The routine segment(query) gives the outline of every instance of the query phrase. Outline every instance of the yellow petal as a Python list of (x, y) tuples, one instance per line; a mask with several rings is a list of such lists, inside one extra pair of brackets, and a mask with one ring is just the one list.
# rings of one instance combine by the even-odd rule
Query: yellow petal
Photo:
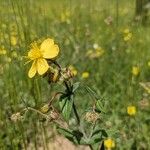
[(37, 70), (40, 75), (43, 75), (46, 71), (47, 73), (48, 67), (49, 69), (49, 66), (46, 60), (42, 58), (41, 58), (37, 60)]
[(59, 52), (59, 48), (55, 43), (54, 45), (54, 41), (52, 39), (48, 38), (49, 39), (44, 40), (42, 44), (41, 43), (41, 48), (40, 49), (44, 58), (49, 59), (55, 58), (58, 54)]
[(28, 73), (29, 78), (31, 78), (35, 76), (37, 70), (36, 67), (37, 69), (36, 65), (36, 61), (33, 61), (32, 65)]
[(34, 52), (35, 54), (34, 49), (31, 49), (28, 53), (28, 58), (33, 59), (34, 54)]

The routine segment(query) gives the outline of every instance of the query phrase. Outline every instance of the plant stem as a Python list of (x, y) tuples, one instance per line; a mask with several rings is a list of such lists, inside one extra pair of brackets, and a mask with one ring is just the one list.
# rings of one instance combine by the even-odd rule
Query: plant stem
[(76, 109), (75, 103), (73, 101), (73, 107), (74, 113), (76, 117), (78, 125), (80, 124), (80, 119), (78, 113)]
[(59, 95), (63, 95), (65, 93), (61, 92), (59, 92), (55, 93), (55, 94), (50, 100), (48, 104), (49, 106), (50, 107), (55, 98)]

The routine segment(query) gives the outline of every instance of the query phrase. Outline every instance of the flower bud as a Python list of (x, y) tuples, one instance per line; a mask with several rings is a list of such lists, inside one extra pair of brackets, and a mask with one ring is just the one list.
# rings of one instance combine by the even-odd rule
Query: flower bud
[(40, 111), (43, 113), (47, 113), (49, 110), (49, 106), (50, 105), (46, 104), (44, 106), (40, 108)]
[(85, 116), (85, 120), (89, 122), (96, 122), (99, 117), (99, 114), (95, 112), (87, 112)]

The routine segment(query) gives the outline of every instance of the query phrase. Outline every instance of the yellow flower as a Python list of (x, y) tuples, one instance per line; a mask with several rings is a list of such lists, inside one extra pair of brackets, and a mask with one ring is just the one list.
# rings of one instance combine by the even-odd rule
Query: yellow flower
[(133, 66), (132, 69), (132, 73), (134, 76), (138, 76), (140, 72), (140, 68), (136, 66)]
[(70, 18), (71, 14), (70, 11), (67, 10), (61, 13), (61, 22), (65, 22), (69, 24), (70, 24)]
[(128, 106), (127, 108), (127, 112), (130, 116), (134, 116), (136, 113), (136, 107), (134, 106)]
[(89, 77), (89, 72), (83, 72), (82, 75), (83, 80), (84, 79)]
[(130, 40), (132, 38), (132, 34), (128, 28), (123, 31), (124, 35), (124, 41), (126, 42)]
[(132, 37), (132, 33), (128, 33), (128, 34), (124, 36), (124, 41), (129, 41)]
[(104, 49), (103, 49), (100, 47), (97, 48), (93, 50), (88, 50), (86, 54), (86, 56), (88, 56), (90, 58), (98, 58), (102, 56), (105, 52)]
[(40, 111), (43, 113), (47, 113), (48, 112), (50, 108), (48, 104), (46, 104), (40, 108)]
[(150, 61), (148, 61), (148, 65), (150, 68)]
[(123, 32), (125, 34), (131, 33), (130, 32), (130, 31), (127, 27)]
[(3, 46), (1, 49), (0, 47), (0, 55), (5, 55), (7, 52)]
[(109, 139), (104, 140), (104, 146), (108, 149), (106, 150), (110, 150), (115, 147), (115, 143), (114, 140), (110, 139), (112, 138), (107, 138)]
[(58, 45), (54, 44), (54, 40), (49, 38), (45, 40), (44, 40), (40, 46), (39, 48), (36, 42), (35, 42), (31, 44), (31, 49), (28, 53), (28, 58), (32, 61), (33, 61), (32, 65), (28, 73), (28, 75), (30, 78), (34, 77), (37, 72), (40, 75), (44, 75), (42, 74), (46, 73), (49, 68), (49, 66), (47, 60), (48, 59), (54, 59), (57, 55), (58, 57), (59, 52), (59, 48)]
[(103, 51), (105, 50), (100, 47), (96, 49), (95, 53), (95, 57), (99, 57), (103, 55), (105, 51)]
[(11, 45), (14, 46), (17, 44), (17, 38), (15, 36), (11, 36)]

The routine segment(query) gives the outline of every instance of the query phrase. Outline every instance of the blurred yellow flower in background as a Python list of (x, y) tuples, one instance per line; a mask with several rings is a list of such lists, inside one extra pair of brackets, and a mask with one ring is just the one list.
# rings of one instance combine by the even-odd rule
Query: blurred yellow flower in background
[(134, 106), (129, 106), (128, 105), (127, 110), (128, 115), (133, 116), (136, 114), (136, 107)]
[(128, 28), (124, 30), (123, 33), (124, 33), (123, 38), (125, 42), (129, 41), (132, 37), (132, 34)]
[(124, 29), (123, 33), (126, 34), (130, 33), (130, 31), (127, 27), (126, 29)]
[(86, 56), (88, 56), (90, 58), (98, 58), (102, 56), (105, 52), (103, 48), (99, 47), (96, 47), (98, 48), (88, 50), (86, 54)]
[(61, 22), (65, 22), (69, 24), (70, 24), (71, 21), (70, 20), (71, 14), (69, 10), (65, 10), (65, 11), (61, 13), (61, 19), (60, 17), (61, 21)]
[(88, 78), (90, 74), (88, 73), (90, 72), (85, 71), (87, 72), (83, 72), (82, 75), (83, 80), (84, 79)]
[(11, 42), (11, 45), (14, 46), (17, 44), (17, 38), (15, 36), (11, 36), (11, 40), (10, 38)]
[(150, 61), (148, 61), (148, 65), (150, 68)]
[(132, 69), (132, 73), (134, 76), (138, 76), (140, 72), (140, 68), (136, 66), (133, 66)]
[(107, 138), (109, 139), (104, 140), (104, 146), (108, 149), (106, 150), (110, 150), (115, 147), (115, 143), (114, 140), (110, 139), (112, 138)]
[(37, 42), (32, 43), (31, 45), (31, 49), (28, 53), (28, 58), (32, 61), (33, 61), (32, 65), (28, 73), (28, 76), (31, 78), (35, 76), (35, 75), (37, 71), (39, 75), (44, 75), (42, 74), (46, 73), (49, 68), (49, 67), (48, 63), (46, 59), (53, 59), (58, 56), (59, 52), (59, 48), (58, 45), (54, 44), (54, 40), (49, 38), (45, 40), (44, 40), (40, 46), (39, 48)]
[(0, 55), (4, 55), (8, 53), (7, 52), (3, 46), (1, 49), (0, 47)]

